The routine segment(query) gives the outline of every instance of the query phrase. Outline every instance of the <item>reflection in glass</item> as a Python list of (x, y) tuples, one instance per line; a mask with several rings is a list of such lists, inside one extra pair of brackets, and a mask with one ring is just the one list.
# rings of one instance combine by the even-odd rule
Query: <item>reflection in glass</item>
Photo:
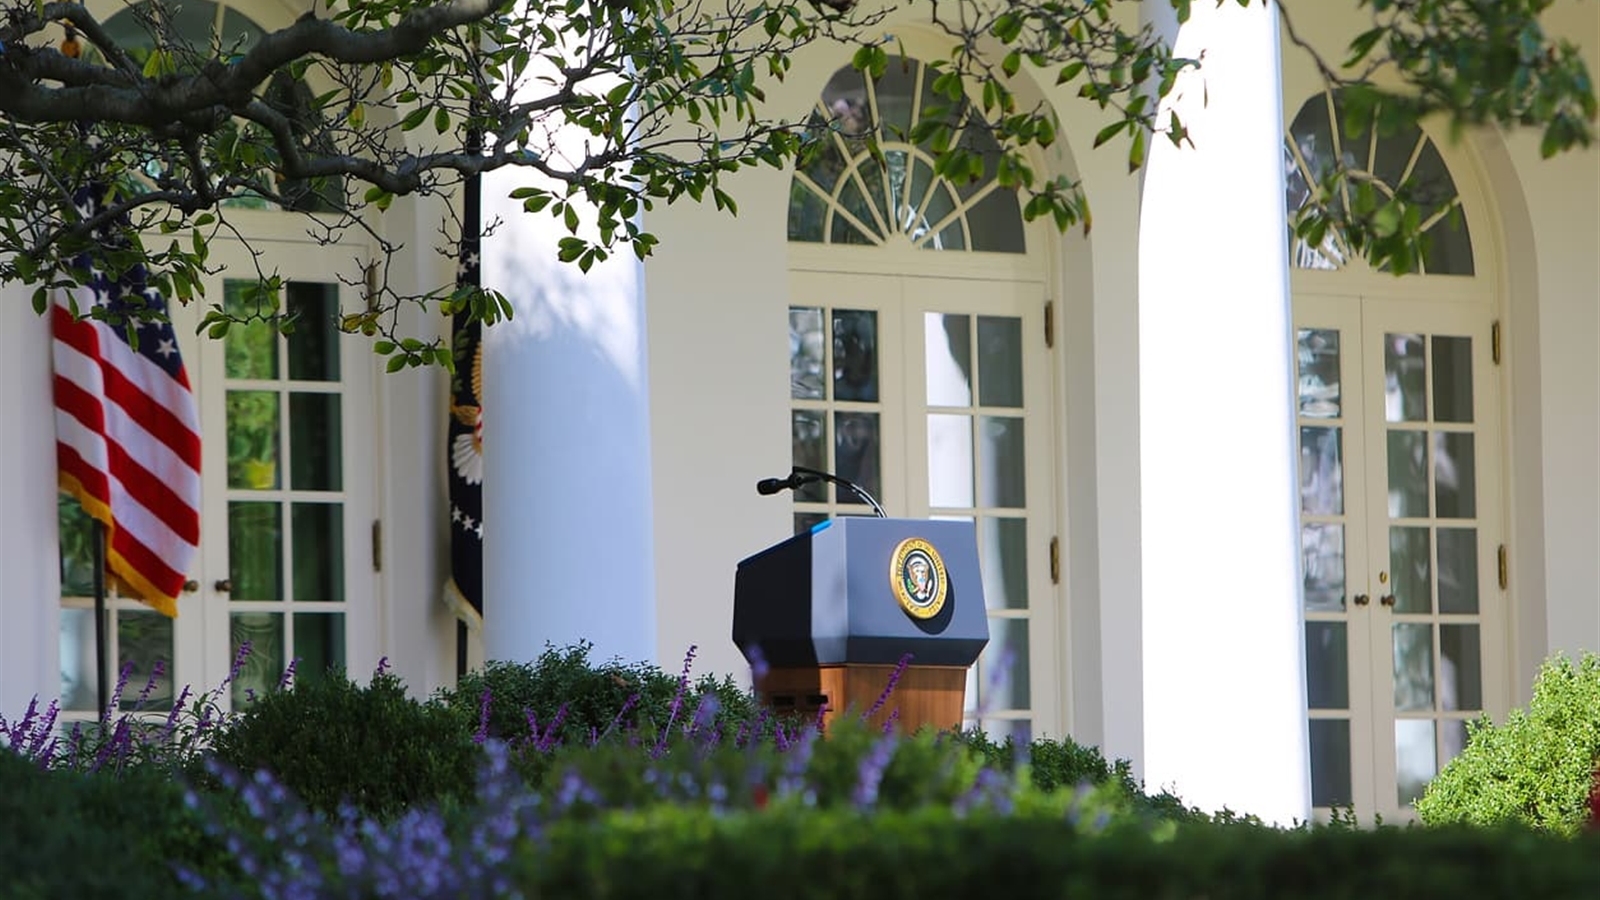
[(1475, 437), (1471, 432), (1434, 433), (1435, 481), (1437, 515), (1441, 518), (1473, 518), (1476, 514), (1475, 491)]
[(293, 599), (297, 601), (344, 601), (343, 538), (343, 505), (336, 503), (315, 503), (297, 502), (291, 505), (291, 517), (294, 552), (292, 559)]
[(1396, 767), (1397, 777), (1397, 800), (1401, 806), (1408, 806), (1420, 798), (1427, 785), (1436, 774), (1435, 723), (1431, 720), (1396, 720), (1395, 726)]
[(1025, 234), (1016, 191), (1002, 189), (993, 191), (967, 210), (966, 217), (972, 237), (972, 249), (982, 252), (1026, 253)]
[[(819, 410), (797, 409), (792, 411), (792, 465), (826, 471), (826, 417), (824, 412)], [(799, 487), (794, 492), (797, 500), (815, 502), (826, 501), (826, 486), (819, 482), (810, 482)]]
[(1423, 271), (1430, 274), (1474, 275), (1474, 260), (1469, 226), (1458, 200), (1451, 211), (1424, 233), (1431, 243), (1423, 259)]
[(833, 316), (833, 375), (834, 399), (844, 401), (878, 402), (877, 335), (877, 313), (869, 310), (835, 310)]
[(226, 392), (228, 487), (264, 490), (279, 487), (279, 394), (269, 391), (231, 391)]
[(1449, 711), (1476, 711), (1482, 709), (1482, 667), (1478, 624), (1440, 624), (1440, 708)]
[(1433, 341), (1433, 382), (1434, 420), (1441, 422), (1469, 423), (1473, 421), (1473, 397), (1471, 337), (1434, 336)]
[(1439, 528), (1436, 532), (1438, 555), (1438, 587), (1440, 612), (1450, 614), (1476, 613), (1478, 609), (1478, 572), (1477, 531), (1470, 528)]
[(1466, 720), (1454, 719), (1438, 721), (1440, 741), (1440, 758), (1439, 763), (1441, 768), (1457, 756), (1465, 749), (1468, 739), (1468, 728)]
[[(231, 327), (223, 337), (224, 355), (224, 369), (226, 377), (236, 379), (275, 379), (278, 374), (278, 333), (266, 322), (258, 321)], [(255, 281), (224, 280), (224, 307), (229, 314), (237, 316), (272, 315), (278, 310)]]
[(972, 416), (944, 414), (928, 414), (928, 441), (929, 505), (934, 508), (949, 507), (970, 507), (974, 505), (975, 471), (973, 453)]
[(1392, 627), (1393, 650), (1394, 705), (1397, 711), (1427, 711), (1433, 709), (1434, 690), (1432, 627), (1429, 623), (1396, 622)]
[(291, 459), (291, 488), (298, 490), (338, 490), (342, 488), (341, 395), (329, 393), (306, 393), (296, 392), (289, 395)]
[[(151, 610), (120, 610), (115, 613), (117, 625), (118, 659), (115, 673), (129, 672), (127, 686), (120, 700), (119, 710), (165, 711), (170, 709), (173, 701), (174, 619)], [(159, 661), (162, 671), (152, 684), (151, 677)]]
[(1302, 525), (1302, 544), (1305, 609), (1309, 612), (1337, 612), (1345, 609), (1346, 569), (1343, 526), (1338, 524), (1307, 523)]
[(311, 282), (289, 282), (286, 291), (289, 312), (298, 316), (294, 330), (286, 338), (290, 379), (312, 381), (338, 381), (340, 376), (339, 333), (336, 328), (339, 312), (337, 285)]
[(98, 706), (95, 657), (95, 627), (93, 609), (81, 607), (63, 607), (60, 611), (59, 661), (61, 681), (61, 706), (63, 710), (93, 712)]
[(1385, 356), (1385, 400), (1386, 422), (1417, 422), (1427, 420), (1425, 349), (1422, 334), (1385, 334), (1384, 346)]
[(1020, 518), (983, 517), (981, 527), (982, 571), (986, 607), (992, 609), (1025, 609), (1028, 605), (1026, 520)]
[(988, 713), (1026, 709), (1030, 706), (1028, 620), (1019, 618), (989, 618), (990, 641), (980, 656), (978, 662), (980, 709)]
[[(879, 415), (875, 413), (859, 413), (835, 412), (834, 417), (835, 439), (835, 474), (858, 485), (882, 502), (886, 499), (882, 493), (879, 453)], [(853, 492), (839, 488), (835, 488), (836, 501), (842, 504), (862, 503)]]
[(1299, 414), (1306, 417), (1323, 418), (1335, 418), (1341, 415), (1339, 331), (1331, 329), (1300, 329), (1297, 334), (1298, 386)]
[(823, 332), (823, 314), (820, 308), (791, 307), (789, 311), (789, 343), (791, 370), (791, 396), (795, 399), (823, 400), (824, 396), (825, 339)]
[(276, 613), (254, 612), (233, 612), (230, 617), (230, 652), (236, 660), (245, 641), (250, 642), (250, 650), (231, 685), (231, 695), (234, 710), (241, 710), (251, 699), (276, 687), (286, 666), (283, 615)]
[(1342, 490), (1341, 429), (1337, 427), (1312, 427), (1302, 426), (1300, 430), (1300, 488), (1302, 513), (1309, 515), (1338, 515), (1344, 511)]
[(299, 660), (296, 670), (296, 680), (313, 680), (326, 676), (331, 669), (341, 672), (346, 668), (345, 649), (345, 616), (341, 613), (295, 613), (293, 617), (294, 656)]
[(1398, 613), (1427, 613), (1432, 611), (1429, 528), (1423, 527), (1392, 526), (1390, 530), (1390, 556), (1391, 590), (1396, 599), (1394, 611)]
[(1352, 802), (1352, 786), (1350, 724), (1347, 719), (1311, 719), (1309, 723), (1309, 733), (1312, 805), (1317, 807), (1349, 806)]
[(1388, 494), (1389, 515), (1393, 518), (1416, 517), (1428, 517), (1428, 502), (1427, 469), (1425, 431), (1390, 430), (1387, 435)]
[(1305, 649), (1308, 707), (1312, 709), (1349, 709), (1349, 669), (1347, 625), (1343, 622), (1309, 621), (1305, 625)]
[(61, 590), (63, 596), (93, 597), (95, 569), (94, 563), (95, 521), (84, 511), (78, 501), (71, 494), (58, 493), (58, 520)]
[(1026, 718), (1018, 719), (984, 719), (978, 726), (992, 742), (1002, 745), (1009, 740), (1014, 747), (1025, 747), (1030, 745), (1032, 740), (1031, 720)]
[(980, 404), (985, 406), (1022, 407), (1024, 403), (1023, 391), (1021, 319), (1016, 317), (979, 316), (978, 321), (978, 350), (980, 373)]
[(1021, 508), (1026, 507), (1025, 447), (1024, 420), (1019, 417), (984, 416), (979, 418), (978, 434), (981, 444), (978, 503), (983, 506)]
[(277, 601), (284, 599), (281, 581), (282, 535), (282, 507), (276, 502), (229, 501), (229, 579), (231, 583), (230, 599), (238, 601), (251, 600)]
[(925, 339), (927, 406), (970, 406), (972, 401), (971, 317), (966, 315), (931, 313), (925, 313)]

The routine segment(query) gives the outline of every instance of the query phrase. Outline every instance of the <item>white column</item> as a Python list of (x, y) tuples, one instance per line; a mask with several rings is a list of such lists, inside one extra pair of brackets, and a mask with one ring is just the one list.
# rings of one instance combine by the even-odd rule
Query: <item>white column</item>
[(1278, 822), (1309, 816), (1291, 347), (1283, 175), (1279, 27), (1275, 4), (1194, 3), (1189, 21), (1178, 27), (1167, 0), (1145, 0), (1146, 18), (1175, 39), (1176, 56), (1205, 58), (1203, 68), (1182, 78), (1172, 103), (1192, 135), (1194, 148), (1175, 149), (1165, 138), (1154, 141), (1143, 187), (1140, 240), (1140, 400), (1146, 782), (1151, 788), (1171, 787), (1187, 802), (1208, 809), (1227, 807)]
[(60, 607), (53, 404), (48, 320), (33, 313), (30, 290), (0, 289), (0, 414), (9, 424), (0, 440), (0, 574), (0, 715), (13, 722), (22, 715), (32, 697), (39, 696), (41, 706), (58, 696), (61, 681), (58, 663)]
[(484, 505), (485, 651), (489, 659), (526, 661), (540, 654), (547, 642), (560, 646), (584, 639), (594, 643), (596, 660), (617, 656), (632, 661), (655, 661), (656, 643), (648, 387), (642, 270), (627, 248), (585, 274), (556, 258), (556, 243), (567, 231), (546, 213), (528, 214), (505, 196), (514, 185), (527, 183), (527, 174), (503, 173), (484, 179), (483, 221), (504, 220), (483, 243), (483, 283), (503, 292), (515, 305), (515, 318), (486, 330), (484, 402), (485, 488)]

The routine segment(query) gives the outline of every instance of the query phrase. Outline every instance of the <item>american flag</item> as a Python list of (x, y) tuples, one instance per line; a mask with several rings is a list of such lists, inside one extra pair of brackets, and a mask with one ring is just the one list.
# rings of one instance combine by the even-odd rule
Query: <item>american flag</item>
[[(91, 274), (86, 284), (57, 294), (52, 310), (55, 414), (60, 485), (78, 499), (87, 513), (106, 527), (106, 567), (125, 587), (155, 609), (172, 617), (199, 540), (201, 442), (198, 410), (171, 324), (165, 321), (166, 299), (146, 284), (146, 270), (140, 265), (119, 274), (91, 269), (85, 256), (77, 264)], [(95, 190), (83, 189), (75, 197), (80, 213), (89, 216), (98, 210), (99, 198)], [(111, 322), (87, 318), (93, 307), (106, 307)], [(139, 314), (151, 311), (162, 313), (162, 321), (140, 321)], [(74, 302), (82, 319), (73, 316)]]

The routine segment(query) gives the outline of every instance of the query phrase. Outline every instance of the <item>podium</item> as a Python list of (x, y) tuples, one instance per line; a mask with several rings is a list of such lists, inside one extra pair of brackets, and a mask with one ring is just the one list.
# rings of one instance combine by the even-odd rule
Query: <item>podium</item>
[(754, 684), (759, 697), (779, 714), (813, 717), (822, 709), (824, 724), (843, 715), (861, 715), (878, 699), (904, 653), (913, 656), (886, 704), (869, 721), (882, 726), (897, 708), (896, 727), (909, 734), (924, 726), (940, 730), (961, 727), (967, 672), (989, 639), (974, 523), (967, 522), (886, 518), (846, 517), (832, 519), (742, 560), (736, 571), (732, 638), (748, 660), (763, 659), (767, 673)]

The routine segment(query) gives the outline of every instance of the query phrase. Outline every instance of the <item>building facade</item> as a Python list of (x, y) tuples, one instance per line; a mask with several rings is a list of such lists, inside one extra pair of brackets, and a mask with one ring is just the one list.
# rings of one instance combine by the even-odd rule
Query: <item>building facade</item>
[[(1462, 743), (1466, 720), (1524, 703), (1546, 655), (1600, 647), (1600, 295), (1600, 162), (1588, 151), (1542, 161), (1536, 134), (1473, 131), (1458, 139), (1432, 121), (1392, 134), (1346, 130), (1340, 106), (1268, 7), (1198, 4), (1180, 28), (1160, 0), (1146, 0), (1147, 19), (1207, 64), (1177, 92), (1195, 147), (1154, 146), (1147, 167), (1129, 175), (1123, 153), (1089, 148), (1103, 121), (1093, 105), (1024, 71), (1014, 87), (1062, 116), (1063, 138), (1031, 161), (1040, 172), (1083, 180), (1094, 228), (1063, 233), (1022, 219), (1015, 197), (992, 182), (943, 184), (919, 147), (886, 139), (881, 160), (842, 139), (800, 171), (747, 170), (732, 180), (739, 216), (687, 203), (656, 209), (645, 223), (663, 242), (646, 265), (611, 261), (585, 276), (555, 261), (547, 225), (504, 199), (512, 180), (487, 179), (484, 216), (506, 222), (485, 244), (483, 277), (517, 304), (516, 318), (489, 331), (484, 360), (485, 522), (452, 522), (444, 495), (446, 384), (442, 372), (384, 373), (363, 340), (311, 329), (290, 340), (244, 332), (216, 342), (193, 337), (196, 311), (176, 310), (206, 434), (202, 553), (176, 620), (115, 598), (117, 658), (172, 661), (164, 690), (220, 683), (245, 639), (254, 650), (239, 689), (269, 685), (289, 658), (369, 670), (384, 656), (419, 694), (453, 681), (456, 662), (455, 616), (443, 601), (448, 528), (483, 527), (486, 621), (469, 639), (472, 658), (530, 658), (548, 641), (594, 640), (599, 653), (676, 663), (693, 644), (701, 671), (742, 673), (729, 633), (735, 562), (822, 517), (865, 510), (826, 490), (761, 498), (752, 484), (802, 463), (865, 482), (893, 515), (972, 519), (979, 534), (992, 638), (968, 685), (975, 718), (996, 734), (1074, 736), (1193, 802), (1288, 820), (1346, 805), (1393, 820)], [(48, 325), (9, 287), (0, 306), (0, 406), (20, 424), (5, 440), (0, 584), (10, 601), (0, 640), (0, 711), (19, 712), (36, 693), (92, 716), (93, 627), (85, 592), (83, 533), (55, 495)], [(1417, 275), (1376, 272), (1338, 243), (1291, 243), (1286, 222), (1329, 159), (1344, 156), (1382, 189), (1426, 185), (1433, 248)], [(848, 47), (811, 45), (768, 93), (769, 109), (911, 121), (928, 89), (925, 62), (948, 50), (911, 7), (890, 20), (908, 58), (871, 84), (848, 69)], [(314, 243), (295, 215), (265, 209), (234, 212), (311, 317), (360, 302), (359, 291), (333, 277), (372, 248)], [(455, 264), (436, 245), (437, 210), (400, 200), (380, 218), (383, 234), (424, 250), (403, 257), (414, 286), (447, 282)], [(1290, 3), (1294, 24), (1333, 57), (1365, 24), (1353, 4)], [(273, 0), (210, 6), (217, 27), (282, 27), (302, 10)], [(208, 297), (245, 303), (243, 248), (218, 244)], [(1600, 13), (1579, 6), (1552, 10), (1546, 28), (1589, 48), (1600, 47)], [(435, 333), (442, 322), (410, 312), (417, 333)]]

